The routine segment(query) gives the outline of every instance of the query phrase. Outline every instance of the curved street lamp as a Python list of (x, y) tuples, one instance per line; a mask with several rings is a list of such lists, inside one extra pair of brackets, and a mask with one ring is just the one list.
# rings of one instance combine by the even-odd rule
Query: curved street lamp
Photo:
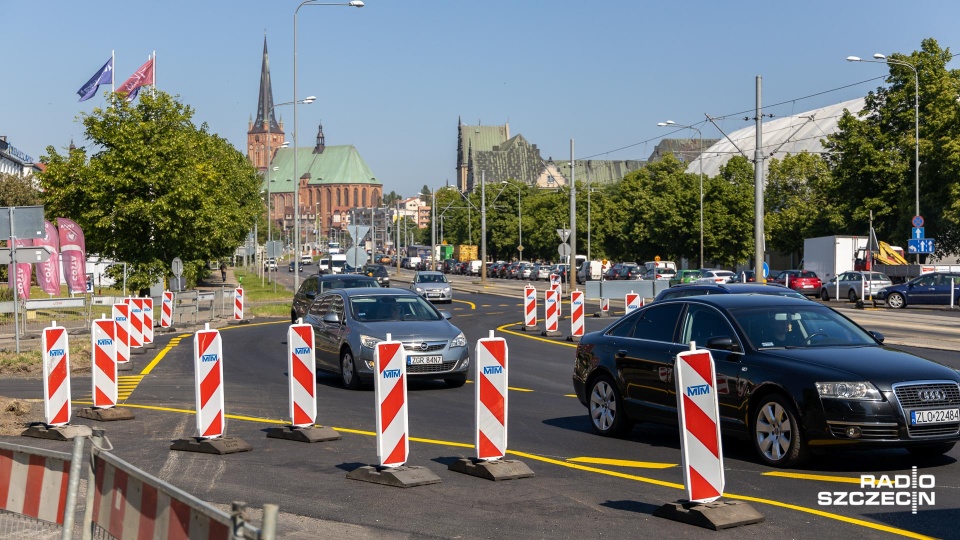
[(700, 153), (698, 157), (700, 176), (699, 196), (700, 228), (700, 264), (699, 268), (704, 268), (704, 222), (703, 203), (704, 199), (703, 188), (703, 174), (702, 165), (703, 143), (702, 133), (700, 129), (694, 126), (677, 124), (671, 120), (658, 123), (657, 126), (662, 127), (672, 127), (690, 129), (694, 130), (698, 133), (700, 144)]
[[(293, 42), (293, 85), (294, 129), (293, 137), (294, 141), (294, 231), (294, 246), (295, 256), (298, 262), (300, 257), (299, 224), (299, 196), (298, 153), (297, 80), (297, 18), (299, 9), (305, 6), (340, 6), (361, 8), (365, 6), (362, 0), (354, 0), (344, 3), (323, 3), (310, 0), (306, 0), (298, 5), (294, 13)], [(294, 290), (299, 289), (299, 264), (294, 264)]]

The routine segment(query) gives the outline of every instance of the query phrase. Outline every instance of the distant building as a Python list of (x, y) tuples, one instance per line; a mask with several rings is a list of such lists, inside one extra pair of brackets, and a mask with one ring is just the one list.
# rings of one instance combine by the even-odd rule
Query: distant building
[(0, 135), (0, 173), (16, 175), (31, 176), (42, 169), (35, 163), (33, 158), (8, 143), (6, 135)]

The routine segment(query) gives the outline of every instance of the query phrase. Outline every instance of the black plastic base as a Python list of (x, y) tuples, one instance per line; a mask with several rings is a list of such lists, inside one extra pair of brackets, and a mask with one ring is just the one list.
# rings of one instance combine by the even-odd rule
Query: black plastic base
[(709, 503), (693, 503), (680, 501), (662, 505), (652, 515), (713, 530), (718, 530), (763, 522), (765, 517), (747, 503), (738, 501), (727, 502), (719, 500)]
[(134, 413), (129, 409), (112, 407), (110, 408), (98, 408), (95, 407), (91, 408), (78, 409), (73, 416), (99, 421), (109, 421), (130, 420), (135, 418)]
[(370, 466), (363, 466), (347, 473), (346, 478), (355, 480), (404, 488), (440, 483), (441, 479), (430, 470), (419, 466), (384, 467)]
[(84, 437), (92, 435), (92, 430), (88, 426), (74, 425), (52, 426), (42, 423), (34, 423), (21, 433), (21, 436), (60, 441), (68, 441), (78, 437)]
[(302, 427), (295, 427), (291, 425), (276, 427), (268, 429), (266, 437), (310, 443), (330, 441), (340, 439), (341, 435), (331, 428), (322, 426)]
[(544, 330), (546, 331), (541, 332), (541, 336), (548, 337), (560, 337), (563, 335), (562, 332), (556, 331)]
[(464, 458), (451, 463), (448, 468), (449, 470), (466, 474), (494, 481), (498, 481), (532, 477), (536, 474), (526, 465), (522, 462), (515, 460), (483, 460)]
[(188, 438), (176, 440), (171, 446), (169, 450), (185, 451), (203, 453), (216, 454), (220, 455), (248, 451), (252, 450), (252, 447), (242, 439), (230, 437), (222, 437), (218, 438), (205, 439), (197, 438)]

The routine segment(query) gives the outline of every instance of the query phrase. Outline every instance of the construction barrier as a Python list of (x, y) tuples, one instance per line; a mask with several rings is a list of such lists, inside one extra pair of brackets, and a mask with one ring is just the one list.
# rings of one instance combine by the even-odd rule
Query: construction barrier
[(387, 334), (387, 339), (376, 344), (374, 359), (375, 366), (376, 428), (377, 453), (380, 467), (402, 467), (408, 458), (409, 448), (407, 402), (406, 355), (402, 342), (392, 340), (391, 334)]
[(290, 415), (293, 426), (300, 427), (309, 427), (314, 424), (317, 414), (315, 349), (314, 340), (314, 332), (311, 324), (292, 324), (288, 331), (288, 360)]
[(609, 298), (601, 298), (600, 301), (600, 306), (601, 312), (604, 316), (609, 314)]
[(533, 328), (537, 326), (537, 309), (536, 288), (531, 285), (524, 286), (524, 326), (528, 328)]
[(679, 400), (681, 425), (681, 441), (682, 463), (687, 500), (691, 502), (708, 503), (721, 497), (724, 489), (724, 473), (716, 385), (715, 365), (710, 351), (705, 349), (695, 350), (695, 343), (691, 342), (691, 350), (677, 354), (675, 378), (677, 395), (681, 396)]
[(196, 419), (198, 434), (200, 438), (217, 438), (222, 436), (224, 432), (224, 402), (223, 381), (222, 342), (219, 330), (206, 329), (195, 332), (194, 343)]
[(503, 338), (495, 338), (491, 330), (489, 338), (480, 339), (476, 345), (475, 386), (475, 413), (476, 429), (475, 444), (478, 460), (495, 460), (505, 457), (507, 445), (508, 377), (507, 361), (508, 353), (506, 342)]
[(172, 326), (173, 316), (173, 293), (170, 291), (164, 291), (162, 295), (160, 323), (161, 328), (169, 328)]
[(130, 322), (129, 315), (130, 307), (125, 303), (114, 303), (112, 309), (113, 318), (116, 323), (117, 357), (118, 364), (124, 364), (130, 361)]
[(154, 323), (153, 298), (142, 298), (143, 324), (142, 328), (143, 332), (143, 341), (144, 345), (152, 344), (154, 340)]
[(559, 293), (553, 289), (545, 291), (545, 332), (558, 332), (559, 306)]
[(54, 322), (53, 326), (44, 329), (41, 335), (41, 349), (43, 369), (44, 399), (44, 411), (45, 423), (49, 426), (61, 426), (69, 423), (71, 414), (71, 400), (68, 335), (65, 328), (58, 326)]
[(582, 291), (576, 290), (571, 293), (571, 337), (576, 338), (581, 338), (584, 334), (584, 313), (585, 309), (584, 302), (584, 295)]
[[(56, 530), (60, 527), (51, 527), (50, 524), (63, 524), (66, 505), (71, 461), (70, 454), (0, 442), (0, 509), (48, 523), (39, 523), (30, 521), (20, 524), (24, 534), (22, 538), (27, 538), (27, 529), (34, 533), (46, 530)], [(6, 525), (3, 530), (10, 532)]]
[(93, 406), (99, 408), (110, 408), (116, 405), (118, 395), (116, 323), (113, 319), (103, 319), (93, 321), (91, 328), (92, 386)]
[(239, 287), (235, 289), (234, 304), (234, 320), (243, 320), (244, 316), (244, 292), (242, 288)]
[(550, 289), (557, 292), (557, 301), (556, 310), (558, 321), (562, 314), (561, 298), (562, 300), (562, 280), (560, 275), (556, 274), (551, 274), (550, 279)]
[(640, 295), (631, 291), (625, 295), (625, 314), (629, 314), (638, 309), (642, 306), (641, 301)]
[(143, 318), (142, 301), (138, 298), (127, 298), (126, 301), (129, 307), (129, 318), (130, 322), (129, 329), (130, 348), (141, 348), (143, 345)]

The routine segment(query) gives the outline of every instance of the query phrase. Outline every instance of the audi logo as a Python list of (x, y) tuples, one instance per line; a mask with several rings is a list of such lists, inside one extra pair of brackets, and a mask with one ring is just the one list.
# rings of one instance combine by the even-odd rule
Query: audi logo
[(942, 401), (946, 399), (946, 395), (944, 391), (939, 389), (927, 389), (918, 391), (917, 396), (921, 401), (929, 402), (934, 401)]
[(419, 345), (420, 350), (422, 351), (426, 351), (429, 347), (428, 343), (426, 342), (421, 342)]

